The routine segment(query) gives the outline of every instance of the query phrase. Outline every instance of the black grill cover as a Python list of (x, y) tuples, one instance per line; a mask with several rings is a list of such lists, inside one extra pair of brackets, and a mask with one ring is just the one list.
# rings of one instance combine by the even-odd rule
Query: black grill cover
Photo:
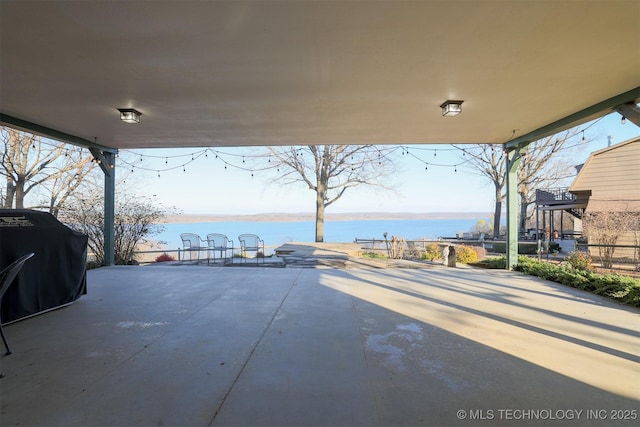
[(20, 273), (3, 297), (0, 314), (3, 323), (19, 319), (61, 306), (74, 301), (86, 293), (86, 282), (87, 236), (72, 230), (60, 222), (49, 213), (23, 209), (0, 209), (0, 271), (12, 262), (27, 253), (34, 252), (35, 256), (26, 261)]

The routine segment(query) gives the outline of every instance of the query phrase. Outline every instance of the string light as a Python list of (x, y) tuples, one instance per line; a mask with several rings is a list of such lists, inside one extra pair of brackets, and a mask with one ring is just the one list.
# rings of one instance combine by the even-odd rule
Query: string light
[(621, 124), (624, 125), (626, 124), (626, 117), (624, 116), (622, 116), (621, 120)]
[[(131, 167), (132, 172), (136, 169), (153, 172), (160, 176), (162, 172), (182, 168), (184, 173), (186, 173), (186, 165), (198, 160), (202, 156), (208, 159), (208, 153), (212, 153), (216, 160), (222, 161), (224, 165), (224, 170), (231, 168), (248, 171), (254, 178), (256, 172), (254, 168), (248, 168), (248, 158), (262, 159), (267, 158), (265, 166), (259, 170), (275, 169), (277, 173), (281, 173), (280, 166), (280, 162), (271, 162), (271, 155), (262, 154), (258, 155), (237, 154), (230, 152), (224, 152), (210, 148), (205, 148), (186, 154), (181, 154), (173, 156), (159, 155), (149, 155), (138, 152), (126, 150), (122, 151), (124, 153), (130, 153), (139, 157), (139, 161), (134, 164), (130, 163), (125, 160), (120, 160), (126, 165)], [(425, 164), (425, 171), (428, 171), (428, 165), (439, 167), (454, 167), (454, 172), (458, 172), (456, 167), (471, 160), (469, 156), (461, 163), (450, 164), (426, 162), (417, 155), (422, 151), (428, 150), (433, 152), (433, 156), (437, 158), (437, 151), (460, 151), (460, 149), (454, 147), (450, 148), (414, 146), (411, 151), (405, 146), (389, 146), (391, 147), (374, 148), (378, 153), (378, 165), (382, 166), (382, 159), (396, 151), (401, 150), (402, 155), (408, 155), (420, 161)], [(164, 159), (165, 168), (151, 167), (144, 167), (140, 165), (148, 158), (153, 159)], [(169, 166), (168, 158), (183, 158), (187, 157), (188, 161), (183, 161), (174, 166)], [(295, 156), (302, 157), (305, 149), (293, 147), (291, 151)], [(353, 173), (357, 170), (355, 158), (354, 154), (348, 154), (353, 163), (349, 166)], [(239, 163), (229, 162), (222, 156), (229, 158), (237, 158)], [(467, 154), (463, 149), (463, 156)]]

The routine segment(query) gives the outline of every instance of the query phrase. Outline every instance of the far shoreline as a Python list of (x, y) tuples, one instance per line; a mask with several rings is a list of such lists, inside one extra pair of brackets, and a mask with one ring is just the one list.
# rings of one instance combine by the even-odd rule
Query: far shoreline
[[(172, 215), (165, 217), (162, 223), (189, 223), (212, 222), (286, 222), (309, 221), (315, 220), (315, 213), (261, 213), (257, 214), (246, 214), (242, 215), (226, 214), (184, 214)], [(325, 221), (380, 220), (402, 220), (445, 219), (462, 219), (489, 218), (493, 213), (483, 212), (426, 212), (422, 213), (408, 212), (356, 212), (352, 213), (325, 213)]]

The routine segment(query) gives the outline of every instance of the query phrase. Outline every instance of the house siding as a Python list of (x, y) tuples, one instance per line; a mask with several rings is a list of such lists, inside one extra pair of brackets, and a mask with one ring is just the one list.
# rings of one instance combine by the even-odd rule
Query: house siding
[(570, 188), (570, 191), (582, 191), (591, 190), (591, 199), (609, 199), (636, 200), (640, 199), (640, 138), (634, 139), (593, 153)]
[[(586, 210), (588, 212), (609, 211), (623, 211), (628, 210), (640, 212), (640, 148), (640, 137), (593, 152), (568, 190), (572, 192), (591, 192)], [(614, 254), (615, 262), (631, 263), (636, 262), (634, 248), (618, 247)], [(621, 233), (616, 244), (627, 246), (636, 244), (636, 231), (630, 230)], [(590, 246), (589, 252), (594, 259), (599, 259), (599, 248)], [(595, 244), (600, 243), (589, 237), (589, 244)]]

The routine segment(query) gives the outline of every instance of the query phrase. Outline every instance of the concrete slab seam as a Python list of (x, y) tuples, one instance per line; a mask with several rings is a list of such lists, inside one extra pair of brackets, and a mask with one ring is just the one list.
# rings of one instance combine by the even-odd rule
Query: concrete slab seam
[(298, 273), (298, 274), (292, 282), (282, 300), (278, 306), (257, 340), (254, 344), (245, 361), (239, 370), (231, 385), (224, 395), (214, 413), (208, 425), (210, 427), (213, 425), (217, 416), (237, 383), (242, 375), (257, 348), (263, 340), (266, 334), (283, 306), (294, 286), (296, 286), (303, 271), (302, 268)]

